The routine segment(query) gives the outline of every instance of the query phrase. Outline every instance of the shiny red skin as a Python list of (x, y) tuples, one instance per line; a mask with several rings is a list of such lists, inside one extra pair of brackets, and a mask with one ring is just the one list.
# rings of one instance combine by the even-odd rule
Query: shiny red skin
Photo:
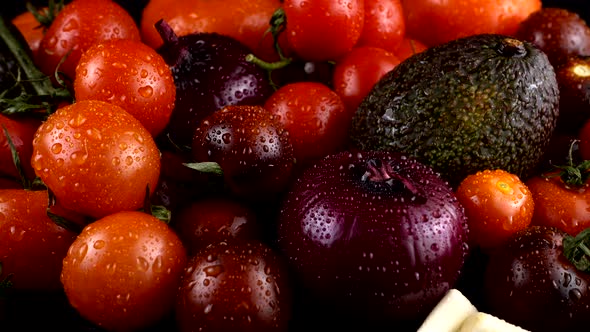
[(394, 69), (401, 61), (392, 53), (380, 47), (366, 46), (360, 46), (354, 48), (336, 62), (333, 81), (334, 90), (340, 97), (350, 112), (354, 114), (362, 101), (369, 93), (375, 84), (388, 72)]
[(588, 324), (588, 318), (590, 314), (590, 275), (576, 269), (563, 254), (562, 243), (565, 233), (555, 228), (542, 226), (532, 226), (517, 233), (506, 243), (490, 254), (483, 285), (485, 304), (485, 310), (507, 321), (531, 331), (573, 331)]
[(301, 59), (311, 61), (321, 61), (334, 60), (350, 51), (360, 38), (364, 24), (365, 16), (364, 0), (346, 0), (342, 1), (322, 0), (309, 1), (305, 0), (286, 0), (282, 3), (287, 22), (285, 30), (289, 44), (293, 50)]
[[(308, 290), (321, 305), (321, 319), (326, 319), (323, 315), (335, 307), (338, 319), (363, 324), (394, 327), (401, 324), (421, 322), (445, 293), (457, 280), (467, 252), (467, 224), (463, 210), (448, 184), (428, 167), (413, 160), (396, 154), (384, 152), (370, 152), (354, 153), (344, 152), (329, 156), (307, 170), (296, 181), (286, 196), (278, 221), (278, 245), (286, 256), (302, 288)], [(389, 163), (398, 175), (417, 190), (415, 195), (398, 180), (388, 184), (384, 181), (362, 179), (371, 172), (367, 166), (368, 160), (380, 160), (382, 165)]]
[(291, 293), (288, 270), (283, 257), (262, 242), (252, 241), (240, 241), (235, 239), (231, 241), (214, 243), (205, 248), (189, 260), (178, 293), (176, 305), (176, 319), (180, 332), (199, 331), (241, 331), (245, 332), (288, 331), (288, 325), (291, 318)]
[(135, 331), (149, 327), (171, 314), (174, 306), (175, 296), (188, 257), (181, 241), (168, 225), (151, 215), (136, 211), (125, 211), (112, 214), (100, 219), (85, 227), (81, 233), (72, 244), (64, 260), (61, 278), (65, 293), (72, 307), (78, 311), (82, 317), (107, 330), (116, 331)]
[(13, 161), (11, 149), (5, 134), (4, 127), (8, 131), (11, 140), (18, 153), (20, 161), (26, 176), (30, 180), (35, 179), (35, 173), (31, 165), (31, 158), (33, 151), (33, 147), (32, 143), (36, 131), (41, 124), (41, 120), (32, 117), (14, 116), (8, 116), (0, 114), (0, 176), (6, 176), (21, 180), (18, 171)]
[(346, 107), (339, 95), (331, 88), (323, 84), (315, 82), (297, 82), (283, 86), (274, 92), (265, 102), (264, 108), (276, 116), (279, 121), (289, 133), (298, 168), (310, 165), (329, 154), (341, 151), (346, 144), (348, 132), (353, 114)]
[(291, 176), (295, 161), (290, 136), (281, 123), (269, 112), (261, 106), (236, 106), (225, 107), (205, 118), (194, 133), (192, 148), (192, 154), (194, 162), (217, 162), (221, 168), (225, 182), (233, 195), (253, 201), (262, 201), (274, 199), (276, 195), (282, 193), (291, 181)]
[(211, 244), (233, 238), (257, 240), (261, 240), (261, 232), (257, 223), (255, 212), (248, 205), (224, 196), (219, 197), (210, 197), (197, 200), (189, 204), (178, 212), (173, 221), (173, 226), (182, 240), (190, 254), (194, 254)]
[(13, 291), (57, 291), (61, 289), (60, 275), (62, 268), (62, 262), (70, 246), (75, 239), (77, 234), (59, 226), (47, 216), (48, 194), (47, 190), (31, 191), (19, 189), (5, 189), (0, 191), (0, 253), (0, 261), (3, 266), (3, 273), (0, 279), (12, 273)]

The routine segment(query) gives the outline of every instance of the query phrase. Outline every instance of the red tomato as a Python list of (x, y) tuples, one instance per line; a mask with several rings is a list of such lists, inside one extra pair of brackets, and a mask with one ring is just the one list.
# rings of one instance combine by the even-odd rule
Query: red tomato
[(175, 311), (176, 322), (180, 332), (199, 331), (204, 332), (213, 331), (240, 331), (247, 332), (270, 331), (287, 331), (292, 315), (292, 293), (289, 282), (289, 271), (282, 257), (265, 244), (255, 241), (234, 241), (217, 242), (208, 246), (191, 258), (187, 264), (178, 293)]
[(497, 170), (484, 170), (468, 176), (461, 182), (456, 192), (456, 196), (464, 207), (468, 222), (469, 230), (469, 239), (472, 244), (486, 249), (497, 247), (513, 234), (529, 226), (532, 218), (535, 206), (531, 192), (519, 177), (498, 168)]
[(448, 0), (444, 1), (436, 0), (401, 0), (406, 17), (406, 26), (408, 35), (423, 42), (428, 46), (438, 45), (458, 38), (481, 33), (494, 33), (510, 35), (514, 35), (518, 28), (519, 24), (531, 14), (541, 8), (541, 0)]
[(85, 227), (82, 232), (72, 244), (63, 262), (63, 269), (61, 277), (65, 292), (71, 305), (84, 317), (94, 323), (108, 330), (125, 331), (138, 330), (159, 321), (173, 309), (176, 293), (180, 283), (181, 275), (187, 261), (186, 252), (179, 238), (166, 224), (149, 214), (135, 211), (124, 211), (107, 216)]
[(31, 158), (33, 150), (32, 144), (34, 135), (36, 131), (41, 124), (40, 120), (35, 118), (19, 116), (7, 116), (0, 114), (0, 176), (7, 176), (21, 180), (18, 171), (13, 161), (11, 148), (4, 131), (4, 127), (8, 132), (11, 140), (18, 153), (21, 165), (27, 178), (31, 180), (36, 176), (31, 165)]
[(369, 46), (356, 47), (337, 61), (334, 71), (333, 78), (334, 91), (339, 95), (348, 109), (353, 113), (362, 101), (368, 94), (376, 83), (388, 72), (397, 66), (400, 62), (398, 58), (393, 54), (381, 48)]
[(174, 219), (174, 227), (185, 245), (189, 253), (195, 254), (199, 251), (211, 244), (233, 238), (259, 240), (261, 239), (261, 230), (257, 223), (255, 212), (249, 206), (226, 197), (212, 197), (195, 201), (186, 206), (178, 213)]
[[(25, 39), (34, 55), (38, 51), (44, 34), (44, 29), (39, 22), (35, 17), (29, 10), (20, 14), (13, 18), (12, 22), (15, 26), (21, 33)], [(47, 7), (41, 9), (41, 11), (47, 10)]]
[(408, 38), (404, 38), (393, 52), (398, 58), (402, 61), (413, 55), (421, 52), (427, 49), (428, 47), (419, 41), (414, 39)]
[(91, 1), (81, 0), (75, 0), (63, 7), (47, 30), (41, 42), (40, 49), (35, 58), (35, 62), (46, 75), (53, 77), (57, 66), (59, 65), (59, 71), (63, 72), (69, 79), (73, 80), (75, 76), (75, 68), (83, 52), (97, 42), (112, 39), (122, 38), (127, 39), (140, 40), (139, 30), (133, 19), (126, 10), (116, 3), (110, 0), (95, 0)]
[(590, 227), (590, 184), (587, 182), (581, 186), (566, 185), (559, 176), (550, 178), (539, 176), (535, 176), (528, 180), (526, 183), (532, 193), (535, 204), (535, 208), (532, 221), (533, 225), (542, 225), (555, 227), (573, 236), (577, 235), (581, 231)]
[(98, 218), (123, 210), (134, 210), (142, 207), (148, 185), (152, 193), (157, 184), (160, 170), (160, 153), (151, 135), (135, 118), (118, 106), (104, 102), (87, 100), (78, 102), (59, 109), (48, 117), (36, 133), (34, 138), (32, 164), (36, 173), (53, 192), (63, 206), (79, 213)]
[(273, 93), (267, 100), (264, 107), (276, 116), (288, 132), (293, 148), (293, 153), (299, 166), (308, 164), (340, 149), (346, 144), (347, 134), (352, 115), (346, 108), (342, 100), (337, 93), (325, 85), (313, 82), (297, 82), (283, 86)]
[(200, 0), (178, 1), (171, 2), (167, 0), (150, 0), (144, 10), (141, 21), (141, 34), (144, 42), (154, 48), (160, 47), (163, 41), (153, 24), (163, 18), (172, 28), (178, 37), (191, 33), (200, 32), (215, 32), (233, 37), (248, 46), (254, 53), (263, 58), (268, 59), (268, 54), (275, 54), (272, 43), (272, 38), (265, 38), (265, 33), (269, 26), (269, 22), (275, 10), (281, 6), (281, 2), (277, 0), (262, 0), (252, 1), (234, 0), (218, 1)]
[(70, 246), (76, 238), (76, 234), (59, 226), (47, 216), (48, 200), (48, 194), (47, 190), (39, 191), (31, 191), (19, 189), (5, 189), (0, 191), (0, 244), (0, 260), (2, 264), (3, 276), (13, 274), (12, 279), (14, 290), (37, 291), (55, 291), (61, 289), (60, 276), (62, 268), (62, 262)]
[(365, 16), (363, 29), (360, 37), (357, 46), (373, 46), (381, 48), (391, 52), (395, 51), (404, 38), (406, 33), (405, 20), (401, 0), (365, 0)]
[(120, 106), (140, 121), (153, 136), (157, 136), (167, 125), (175, 103), (176, 88), (170, 69), (162, 57), (155, 50), (140, 42), (133, 40), (118, 39), (98, 43), (88, 49), (82, 56), (76, 69), (76, 77), (74, 83), (74, 89), (76, 100), (100, 100)]
[(334, 60), (351, 50), (360, 38), (363, 29), (365, 13), (364, 0), (345, 0), (341, 1), (325, 0), (285, 0), (283, 6), (287, 24), (285, 31), (289, 44), (295, 53), (305, 60), (314, 61)]

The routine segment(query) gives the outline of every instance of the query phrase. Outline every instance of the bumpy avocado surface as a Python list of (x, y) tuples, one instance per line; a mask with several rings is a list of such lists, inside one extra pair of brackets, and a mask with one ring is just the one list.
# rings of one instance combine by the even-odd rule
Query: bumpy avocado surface
[(501, 35), (485, 34), (463, 38), (426, 50), (407, 59), (382, 78), (360, 105), (352, 121), (350, 136), (352, 145), (363, 150), (384, 150), (399, 151), (413, 156), (430, 165), (452, 184), (456, 185), (469, 174), (487, 168), (492, 169), (501, 168), (525, 178), (540, 159), (554, 129), (558, 115), (559, 92), (554, 70), (544, 53), (529, 43)]

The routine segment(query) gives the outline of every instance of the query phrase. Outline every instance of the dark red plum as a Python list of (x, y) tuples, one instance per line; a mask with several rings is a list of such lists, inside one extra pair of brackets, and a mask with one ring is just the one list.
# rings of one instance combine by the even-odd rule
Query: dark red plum
[(269, 81), (267, 71), (253, 63), (245, 60), (246, 56), (252, 52), (248, 47), (234, 38), (216, 33), (206, 32), (177, 36), (167, 23), (162, 20), (156, 23), (156, 27), (165, 43), (157, 50), (163, 57), (172, 71), (177, 91), (176, 95), (175, 108), (171, 116), (167, 132), (176, 145), (190, 147), (193, 133), (198, 124), (207, 116), (219, 109), (229, 105), (262, 105), (266, 99), (274, 91)]
[(311, 294), (313, 299), (300, 299), (301, 305), (306, 307), (310, 303), (321, 303), (315, 311), (318, 319), (331, 319), (329, 311), (335, 312), (338, 321), (347, 320), (366, 326), (370, 325), (394, 327), (397, 332), (401, 325), (415, 329), (447, 291), (456, 284), (467, 254), (467, 227), (465, 215), (452, 190), (431, 168), (408, 157), (390, 152), (343, 152), (328, 156), (307, 170), (297, 179), (285, 198), (278, 220), (278, 246), (286, 256), (302, 291)]

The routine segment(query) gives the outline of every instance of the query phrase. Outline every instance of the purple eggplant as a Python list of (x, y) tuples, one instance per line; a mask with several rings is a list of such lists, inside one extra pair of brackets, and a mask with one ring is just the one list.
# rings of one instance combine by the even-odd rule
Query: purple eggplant
[(211, 32), (194, 33), (178, 37), (165, 21), (161, 20), (155, 25), (165, 43), (157, 50), (163, 57), (171, 69), (177, 90), (176, 95), (175, 107), (166, 131), (172, 141), (179, 146), (190, 147), (194, 131), (203, 119), (215, 111), (229, 105), (262, 105), (273, 91), (269, 80), (267, 71), (253, 63), (245, 60), (246, 56), (252, 52), (247, 46), (232, 37)]
[(373, 326), (399, 331), (401, 326), (413, 331), (448, 290), (454, 286), (460, 275), (468, 250), (466, 242), (468, 229), (464, 212), (449, 185), (429, 167), (403, 155), (387, 152), (368, 152), (356, 153), (342, 152), (325, 158), (300, 176), (287, 194), (279, 215), (278, 228), (278, 246), (286, 256), (300, 286), (300, 294), (308, 293), (310, 297), (297, 300), (303, 308), (315, 308), (308, 311), (303, 309), (301, 317), (310, 318), (310, 311), (316, 321), (324, 321), (322, 328), (337, 328), (336, 321), (348, 328), (357, 323), (361, 329)]

